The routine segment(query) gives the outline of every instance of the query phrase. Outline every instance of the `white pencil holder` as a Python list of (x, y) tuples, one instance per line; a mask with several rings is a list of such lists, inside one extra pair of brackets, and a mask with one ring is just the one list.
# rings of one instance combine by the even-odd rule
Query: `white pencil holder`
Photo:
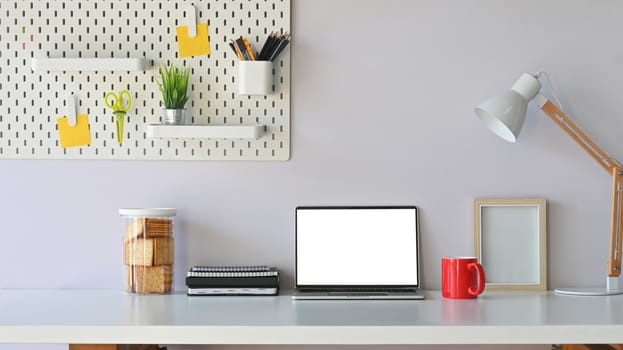
[(244, 95), (267, 95), (272, 93), (272, 61), (238, 61), (238, 74), (239, 94)]

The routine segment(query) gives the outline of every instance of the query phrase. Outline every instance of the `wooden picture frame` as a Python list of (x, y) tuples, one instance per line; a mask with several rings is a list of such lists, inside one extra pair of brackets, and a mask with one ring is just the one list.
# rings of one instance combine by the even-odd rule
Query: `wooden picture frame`
[(546, 199), (522, 199), (507, 198), (503, 199), (474, 199), (474, 254), (485, 269), (486, 279), (486, 290), (525, 290), (542, 291), (547, 289), (546, 227)]

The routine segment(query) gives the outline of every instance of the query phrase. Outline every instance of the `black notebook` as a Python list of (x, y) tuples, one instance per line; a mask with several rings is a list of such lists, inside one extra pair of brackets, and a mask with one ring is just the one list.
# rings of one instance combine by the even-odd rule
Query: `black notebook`
[(188, 288), (188, 295), (277, 295), (279, 287), (279, 274), (276, 268), (263, 265), (256, 266), (194, 266), (188, 271), (186, 279), (186, 284)]
[(192, 266), (189, 272), (259, 272), (276, 271), (276, 268), (265, 265), (251, 265), (247, 266)]
[(207, 278), (224, 277), (255, 277), (278, 276), (278, 270), (274, 267), (265, 266), (194, 266), (187, 272), (187, 277), (203, 277)]

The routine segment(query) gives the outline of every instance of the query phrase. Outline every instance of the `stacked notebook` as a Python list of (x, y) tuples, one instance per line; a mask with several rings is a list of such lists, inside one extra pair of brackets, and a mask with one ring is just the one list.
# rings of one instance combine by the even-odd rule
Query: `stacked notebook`
[(261, 265), (259, 266), (194, 266), (187, 272), (186, 283), (188, 289), (187, 295), (277, 295), (279, 288), (279, 273), (275, 267)]

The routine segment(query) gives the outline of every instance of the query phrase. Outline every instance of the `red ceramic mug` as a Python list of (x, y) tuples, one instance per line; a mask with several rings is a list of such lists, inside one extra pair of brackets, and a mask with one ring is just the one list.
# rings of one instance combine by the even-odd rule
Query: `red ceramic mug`
[(457, 299), (471, 299), (475, 298), (484, 291), (485, 285), (485, 273), (483, 267), (477, 262), (477, 258), (473, 257), (444, 257), (442, 260), (442, 294), (444, 298)]

